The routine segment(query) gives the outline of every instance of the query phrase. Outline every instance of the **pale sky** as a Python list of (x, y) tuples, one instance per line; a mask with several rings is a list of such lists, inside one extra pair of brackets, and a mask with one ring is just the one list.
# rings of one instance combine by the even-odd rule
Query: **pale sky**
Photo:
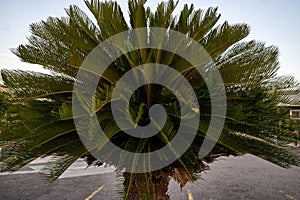
[[(300, 19), (299, 15), (300, 5), (300, 1), (296, 0), (198, 0), (180, 0), (177, 8), (176, 13), (181, 9), (185, 3), (194, 4), (196, 8), (206, 9), (211, 6), (215, 7), (218, 6), (221, 15), (220, 23), (227, 19), (231, 23), (245, 22), (251, 26), (251, 34), (244, 40), (248, 41), (254, 39), (266, 42), (267, 45), (274, 45), (279, 47), (280, 51), (280, 58), (281, 68), (278, 75), (292, 75), (300, 81), (300, 65), (297, 59), (300, 57)], [(42, 69), (38, 66), (20, 62), (18, 58), (10, 52), (9, 48), (16, 48), (18, 45), (27, 43), (26, 37), (30, 35), (29, 28), (29, 24), (47, 19), (48, 16), (60, 17), (61, 16), (66, 16), (64, 9), (71, 4), (75, 4), (82, 8), (87, 14), (91, 16), (83, 1), (79, 0), (10, 0), (1, 0), (0, 5), (0, 68), (20, 68), (24, 70), (38, 70)], [(127, 1), (116, 0), (121, 6), (126, 17), (128, 19)], [(148, 0), (147, 5), (154, 9), (160, 0)]]

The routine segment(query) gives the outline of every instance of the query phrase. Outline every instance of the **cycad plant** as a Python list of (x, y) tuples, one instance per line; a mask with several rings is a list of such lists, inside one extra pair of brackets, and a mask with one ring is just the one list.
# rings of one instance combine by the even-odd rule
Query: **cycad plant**
[[(0, 146), (5, 150), (0, 159), (0, 171), (14, 171), (39, 157), (50, 155), (56, 156), (45, 170), (50, 178), (55, 180), (73, 163), (80, 158), (85, 158), (89, 165), (99, 165), (103, 163), (115, 165), (119, 171), (125, 158), (112, 152), (98, 159), (83, 145), (77, 132), (72, 111), (72, 100), (73, 88), (77, 73), (86, 56), (100, 43), (119, 33), (145, 27), (157, 27), (180, 32), (200, 44), (214, 61), (203, 67), (207, 70), (218, 70), (222, 76), (227, 104), (227, 114), (221, 117), (225, 119), (223, 130), (214, 147), (203, 159), (199, 157), (200, 148), (208, 129), (211, 117), (211, 98), (205, 80), (191, 65), (187, 60), (173, 53), (156, 49), (141, 49), (129, 52), (117, 58), (102, 75), (95, 92), (94, 99), (98, 121), (110, 141), (124, 150), (139, 153), (152, 152), (170, 143), (175, 135), (181, 120), (178, 98), (167, 88), (156, 84), (148, 84), (135, 91), (133, 96), (129, 99), (131, 119), (138, 125), (147, 125), (150, 121), (148, 110), (154, 103), (163, 105), (168, 114), (165, 125), (157, 135), (149, 138), (136, 138), (128, 135), (116, 126), (111, 110), (111, 96), (116, 82), (128, 71), (140, 65), (150, 63), (164, 64), (178, 71), (187, 79), (195, 92), (200, 108), (200, 119), (197, 134), (189, 148), (170, 165), (159, 170), (142, 173), (124, 173), (124, 199), (169, 199), (166, 194), (170, 177), (174, 178), (183, 187), (187, 181), (197, 180), (198, 173), (205, 169), (207, 164), (220, 156), (252, 154), (283, 167), (299, 164), (299, 157), (284, 149), (285, 144), (293, 142), (293, 137), (290, 133), (292, 128), (292, 122), (289, 117), (287, 108), (278, 106), (281, 103), (291, 103), (285, 91), (299, 86), (291, 77), (277, 77), (276, 73), (279, 67), (277, 48), (257, 41), (239, 42), (249, 34), (250, 29), (247, 24), (230, 24), (226, 22), (220, 25), (216, 25), (220, 17), (215, 7), (205, 11), (200, 9), (195, 10), (193, 5), (185, 5), (177, 17), (173, 14), (177, 3), (172, 0), (159, 3), (155, 12), (145, 7), (145, 0), (128, 0), (130, 21), (126, 22), (118, 2), (93, 0), (84, 2), (96, 20), (96, 24), (78, 7), (73, 5), (66, 9), (67, 17), (58, 18), (50, 16), (47, 20), (29, 25), (31, 34), (26, 45), (21, 45), (12, 52), (23, 61), (40, 65), (54, 73), (48, 75), (40, 73), (15, 70), (1, 70), (4, 83), (8, 89), (1, 102), (1, 111)], [(131, 165), (142, 164), (146, 165), (150, 162), (146, 159), (142, 161), (136, 161)], [(179, 41), (169, 41), (175, 43)], [(101, 147), (105, 149), (105, 144)]]

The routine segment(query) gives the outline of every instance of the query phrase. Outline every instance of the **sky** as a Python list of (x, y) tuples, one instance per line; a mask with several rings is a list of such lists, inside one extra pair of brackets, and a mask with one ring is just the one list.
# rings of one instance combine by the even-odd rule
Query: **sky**
[[(195, 8), (206, 9), (210, 7), (218, 7), (218, 10), (221, 15), (220, 24), (226, 20), (230, 23), (246, 23), (250, 25), (251, 29), (251, 34), (243, 41), (248, 41), (253, 39), (265, 42), (268, 45), (274, 45), (279, 47), (280, 53), (279, 58), (281, 65), (278, 75), (291, 75), (300, 81), (300, 65), (297, 59), (300, 57), (300, 18), (298, 13), (300, 8), (300, 1), (298, 0), (211, 0), (180, 0), (174, 14), (178, 14), (185, 4), (194, 4)], [(82, 0), (13, 0), (1, 0), (0, 5), (0, 68), (31, 70), (35, 70), (45, 72), (41, 66), (28, 64), (20, 61), (15, 55), (11, 53), (10, 49), (18, 47), (18, 45), (27, 43), (26, 37), (30, 36), (29, 27), (30, 23), (38, 22), (46, 19), (50, 16), (57, 17), (66, 16), (64, 9), (72, 4), (76, 4), (90, 16), (92, 17)], [(116, 0), (121, 6), (126, 19), (128, 18), (127, 0)], [(160, 0), (148, 0), (147, 4), (153, 11)]]

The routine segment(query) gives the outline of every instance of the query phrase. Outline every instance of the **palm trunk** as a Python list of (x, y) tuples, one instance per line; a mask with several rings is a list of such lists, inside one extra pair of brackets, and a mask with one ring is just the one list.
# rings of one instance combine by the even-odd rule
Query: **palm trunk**
[(162, 172), (158, 171), (159, 172), (153, 172), (140, 174), (136, 174), (124, 173), (124, 177), (125, 179), (124, 184), (126, 193), (125, 194), (125, 198), (123, 199), (130, 200), (169, 200), (170, 198), (168, 194), (167, 195), (170, 178), (169, 174), (167, 173)]

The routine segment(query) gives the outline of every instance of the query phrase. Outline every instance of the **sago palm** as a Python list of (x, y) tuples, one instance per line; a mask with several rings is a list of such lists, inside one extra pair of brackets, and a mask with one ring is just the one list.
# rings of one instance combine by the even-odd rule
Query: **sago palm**
[[(52, 155), (56, 157), (46, 170), (50, 178), (56, 179), (73, 163), (80, 158), (85, 158), (90, 165), (112, 164), (122, 171), (122, 162), (127, 159), (112, 153), (96, 159), (83, 144), (78, 136), (72, 111), (72, 100), (73, 88), (77, 73), (82, 63), (89, 53), (100, 43), (119, 33), (145, 27), (157, 27), (180, 32), (200, 44), (212, 58), (213, 63), (207, 63), (206, 70), (218, 70), (222, 76), (227, 104), (227, 114), (219, 117), (226, 119), (223, 130), (214, 147), (204, 158), (199, 158), (199, 151), (208, 129), (211, 117), (211, 98), (205, 80), (191, 65), (187, 60), (173, 53), (156, 49), (141, 49), (129, 52), (117, 58), (101, 76), (94, 95), (97, 119), (110, 141), (127, 151), (138, 153), (150, 152), (161, 148), (170, 142), (175, 135), (181, 120), (178, 99), (169, 89), (157, 84), (146, 85), (135, 91), (133, 96), (129, 99), (131, 119), (140, 126), (148, 124), (150, 119), (148, 113), (149, 108), (155, 104), (162, 104), (168, 113), (166, 123), (158, 134), (149, 138), (136, 138), (128, 135), (117, 126), (111, 112), (111, 96), (116, 83), (126, 72), (142, 64), (155, 63), (166, 65), (176, 70), (186, 78), (194, 89), (200, 108), (200, 119), (197, 134), (189, 148), (171, 164), (163, 169), (142, 173), (124, 173), (125, 199), (157, 199), (161, 194), (167, 200), (166, 191), (170, 176), (183, 186), (186, 182), (195, 180), (198, 173), (205, 169), (206, 164), (220, 156), (252, 154), (283, 167), (299, 164), (299, 158), (282, 147), (294, 141), (291, 134), (292, 122), (289, 118), (287, 108), (278, 106), (281, 103), (287, 103), (291, 101), (284, 91), (298, 86), (292, 77), (277, 77), (276, 73), (279, 67), (277, 48), (257, 41), (239, 42), (249, 34), (250, 29), (247, 24), (230, 24), (226, 22), (220, 25), (216, 25), (220, 17), (215, 7), (205, 11), (200, 9), (195, 10), (193, 6), (185, 5), (177, 17), (173, 15), (177, 2), (171, 1), (159, 3), (155, 12), (145, 7), (145, 0), (128, 0), (130, 22), (126, 22), (118, 2), (93, 0), (85, 2), (95, 19), (96, 24), (78, 7), (73, 5), (66, 9), (67, 17), (58, 18), (50, 16), (47, 20), (29, 25), (31, 34), (26, 45), (21, 45), (13, 51), (22, 61), (41, 65), (55, 73), (51, 75), (15, 70), (2, 70), (2, 75), (5, 85), (10, 91), (3, 95), (1, 112), (0, 145), (5, 150), (0, 159), (2, 171), (15, 171), (38, 157)], [(133, 164), (146, 165), (151, 162), (146, 159)]]

